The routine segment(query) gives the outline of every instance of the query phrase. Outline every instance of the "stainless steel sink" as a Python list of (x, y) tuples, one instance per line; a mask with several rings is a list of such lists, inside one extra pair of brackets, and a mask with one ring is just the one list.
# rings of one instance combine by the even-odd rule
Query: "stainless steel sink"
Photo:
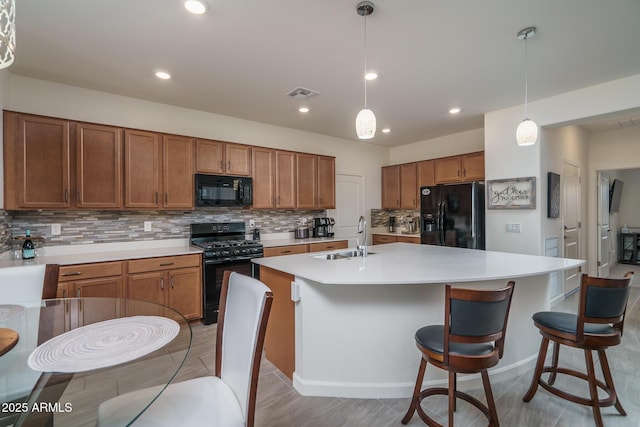
[[(347, 259), (355, 257), (361, 257), (363, 253), (361, 250), (348, 250), (343, 252), (323, 254), (315, 255), (311, 255), (311, 257), (318, 259), (332, 260), (343, 259)], [(372, 255), (376, 252), (368, 252), (368, 255)]]

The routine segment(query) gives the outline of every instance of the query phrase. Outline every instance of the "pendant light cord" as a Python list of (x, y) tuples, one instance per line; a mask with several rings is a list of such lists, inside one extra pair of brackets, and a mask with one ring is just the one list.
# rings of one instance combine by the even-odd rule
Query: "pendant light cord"
[(367, 68), (367, 16), (365, 13), (364, 20), (364, 72), (362, 78), (363, 76), (364, 82), (364, 107), (366, 110), (367, 106), (367, 82), (366, 78)]
[(525, 119), (528, 119), (528, 53), (527, 49), (528, 41), (528, 35), (526, 35), (524, 41), (525, 39)]

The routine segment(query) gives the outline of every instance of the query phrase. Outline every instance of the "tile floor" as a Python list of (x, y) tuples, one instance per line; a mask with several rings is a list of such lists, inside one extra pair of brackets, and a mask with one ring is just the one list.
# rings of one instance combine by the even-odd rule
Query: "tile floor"
[[(256, 414), (256, 427), (336, 427), (359, 426), (374, 427), (401, 426), (400, 422), (409, 404), (409, 399), (353, 399), (322, 397), (307, 397), (299, 395), (293, 388), (290, 381), (264, 358), (259, 381)], [(533, 370), (507, 381), (492, 383), (500, 424), (507, 427), (539, 426), (558, 427), (594, 426), (591, 409), (556, 398), (540, 388), (531, 402), (523, 403), (522, 398), (528, 388)], [(618, 265), (611, 273), (612, 277), (620, 277), (625, 271), (636, 269), (636, 283), (629, 298), (628, 312), (622, 344), (607, 351), (619, 397), (627, 412), (627, 417), (619, 416), (613, 407), (603, 408), (603, 418), (606, 427), (640, 427), (640, 268)], [(178, 381), (212, 373), (214, 368), (215, 325), (209, 326), (193, 324), (194, 340), (191, 352), (185, 365), (177, 377)], [(458, 426), (473, 427), (486, 425), (486, 420), (472, 407), (463, 402), (458, 405), (455, 421)], [(447, 407), (446, 397), (434, 396), (423, 406), (435, 418), (446, 425)], [(563, 347), (560, 353), (561, 363), (584, 370), (584, 358), (581, 351)], [(582, 383), (560, 376), (556, 382), (579, 392), (583, 390), (588, 396), (588, 389)], [(557, 310), (575, 311), (577, 293), (553, 307)], [(484, 395), (481, 388), (469, 390), (460, 388), (484, 401)], [(425, 425), (415, 414), (408, 426)]]

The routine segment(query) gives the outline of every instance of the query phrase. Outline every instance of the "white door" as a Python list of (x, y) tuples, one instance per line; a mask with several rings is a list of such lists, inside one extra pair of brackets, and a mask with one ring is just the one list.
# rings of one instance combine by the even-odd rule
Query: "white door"
[(334, 232), (336, 237), (349, 239), (349, 247), (355, 247), (356, 243), (358, 218), (365, 213), (365, 202), (364, 177), (358, 175), (342, 174), (338, 173), (336, 176), (336, 209), (328, 211), (328, 216), (333, 216), (335, 220)]
[(610, 186), (609, 179), (598, 172), (598, 193), (599, 197), (598, 204), (598, 218), (597, 216), (598, 232), (597, 263), (598, 268), (597, 273), (599, 277), (609, 277), (611, 253), (611, 233), (609, 221), (609, 192)]
[[(565, 162), (563, 168), (563, 194), (562, 199), (563, 201), (562, 218), (564, 233), (563, 258), (580, 259), (580, 229), (581, 225), (580, 214), (580, 178), (578, 166)], [(564, 294), (566, 296), (577, 290), (579, 286), (580, 267), (564, 271)]]

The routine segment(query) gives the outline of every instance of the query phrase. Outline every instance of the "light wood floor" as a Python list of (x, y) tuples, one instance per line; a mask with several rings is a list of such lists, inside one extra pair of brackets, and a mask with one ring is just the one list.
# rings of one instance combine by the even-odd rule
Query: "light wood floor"
[[(300, 396), (292, 387), (291, 382), (264, 358), (260, 374), (256, 415), (256, 427), (326, 427), (363, 426), (372, 427), (401, 426), (400, 422), (409, 404), (409, 399), (354, 399)], [(522, 399), (530, 383), (532, 370), (516, 378), (506, 381), (492, 383), (500, 424), (506, 427), (541, 426), (558, 427), (594, 426), (591, 409), (559, 399), (540, 388), (531, 402), (525, 404)], [(620, 416), (613, 407), (603, 409), (604, 424), (608, 427), (627, 426), (640, 427), (640, 268), (617, 265), (611, 273), (611, 277), (620, 277), (626, 271), (636, 269), (636, 278), (629, 302), (622, 344), (607, 351), (619, 397), (628, 415)], [(191, 352), (185, 365), (177, 377), (178, 381), (212, 373), (214, 368), (215, 325), (207, 326), (193, 324), (194, 341)], [(455, 421), (457, 426), (486, 426), (486, 420), (472, 407), (459, 400)], [(425, 409), (443, 424), (447, 425), (447, 398), (435, 396), (424, 404)], [(563, 347), (560, 353), (560, 363), (579, 369), (584, 369), (584, 357), (582, 352)], [(586, 384), (559, 376), (556, 384), (563, 384), (569, 389), (588, 396)], [(556, 311), (575, 311), (577, 294), (553, 306)], [(484, 401), (484, 395), (481, 389), (465, 389), (463, 384), (460, 389), (469, 392)], [(424, 425), (415, 414), (409, 425), (414, 426)], [(539, 341), (539, 335), (531, 338)], [(431, 366), (427, 369), (437, 369)]]

